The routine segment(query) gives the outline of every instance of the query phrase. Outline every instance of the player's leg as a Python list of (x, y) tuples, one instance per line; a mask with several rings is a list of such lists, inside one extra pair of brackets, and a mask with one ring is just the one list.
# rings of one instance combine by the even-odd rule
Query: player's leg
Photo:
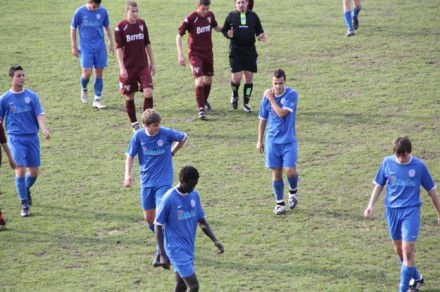
[(276, 205), (273, 211), (276, 215), (280, 215), (285, 213), (284, 192), (284, 182), (282, 177), (283, 171), (282, 165), (283, 166), (280, 148), (282, 146), (268, 142), (266, 143), (265, 156), (265, 167), (272, 169), (272, 188), (274, 196), (276, 201)]
[(212, 80), (212, 76), (203, 75), (203, 87), (205, 103), (205, 110), (209, 112), (212, 112), (213, 110), (209, 101), (208, 100), (211, 89)]
[(198, 113), (198, 118), (202, 120), (206, 120), (205, 109), (205, 98), (204, 94), (203, 71), (203, 57), (190, 52), (189, 59), (191, 65), (191, 69), (194, 80), (194, 91), (195, 97)]
[(358, 16), (361, 10), (361, 0), (354, 0), (353, 3), (354, 8), (353, 6), (352, 16), (354, 29), (357, 30), (359, 26), (359, 21)]
[(138, 78), (138, 82), (143, 93), (144, 98), (143, 107), (143, 111), (154, 107), (153, 94), (153, 85), (152, 74), (148, 66), (143, 66), (140, 70)]
[[(175, 261), (174, 259), (170, 259), (176, 271), (176, 288), (182, 289), (185, 288), (184, 290), (174, 290), (177, 291), (199, 291), (199, 283), (197, 277), (195, 273), (192, 259), (181, 261)], [(184, 285), (182, 285), (182, 280), (183, 282)]]
[(296, 167), (297, 163), (298, 155), (297, 143), (283, 144), (283, 166), (286, 173), (289, 186), (289, 197), (288, 204), (290, 209), (294, 209), (298, 202), (298, 191), (297, 193), (298, 185), (298, 178), (299, 178)]
[[(419, 272), (415, 264), (415, 248), (419, 233), (420, 229), (420, 207), (412, 207), (410, 208), (402, 208), (404, 218), (402, 222), (402, 247), (403, 259), (402, 270), (405, 270), (401, 274), (401, 285), (404, 285), (403, 289), (407, 289), (409, 288), (406, 286), (408, 278), (410, 280), (409, 285), (412, 290), (417, 291), (424, 282), (423, 276)], [(403, 268), (404, 265), (407, 268)]]
[(26, 168), (27, 162), (26, 157), (27, 153), (27, 149), (26, 147), (27, 141), (22, 141), (22, 137), (9, 136), (8, 143), (12, 156), (18, 167), (15, 170), (15, 182), (17, 194), (19, 199), (21, 203), (21, 217), (28, 217), (30, 214), (30, 207), (27, 194), (25, 175), (26, 175)]
[(193, 291), (195, 292), (199, 291), (199, 283), (196, 274), (193, 274), (192, 276), (184, 278), (183, 279), (185, 283), (186, 287), (188, 287), (189, 291)]
[(175, 272), (176, 285), (174, 291), (174, 292), (178, 292), (182, 291), (183, 292), (187, 291), (187, 288), (185, 283), (183, 279), (179, 274), (178, 272)]
[(80, 64), (82, 68), (82, 74), (80, 78), (81, 96), (81, 100), (84, 104), (88, 102), (88, 84), (90, 80), (93, 69), (93, 54), (83, 50), (80, 54)]
[(354, 28), (352, 18), (351, 5), (351, 1), (353, 0), (343, 0), (343, 16), (348, 29), (346, 35), (349, 36), (353, 36), (354, 34)]
[(240, 54), (240, 49), (234, 47), (230, 47), (229, 60), (230, 65), (231, 69), (231, 88), (232, 92), (231, 97), (231, 104), (234, 110), (238, 108), (239, 93), (238, 93), (241, 82), (243, 76), (244, 66), (243, 60)]
[(107, 61), (107, 53), (106, 49), (104, 49), (94, 53), (94, 71), (95, 75), (94, 88), (95, 94), (94, 98), (93, 107), (98, 109), (102, 109), (106, 108), (106, 106), (102, 104), (101, 98), (104, 85), (103, 76), (104, 68), (108, 66)]
[(252, 108), (250, 107), (249, 103), (253, 89), (253, 76), (257, 71), (257, 59), (258, 55), (255, 47), (244, 52), (245, 56), (244, 61), (244, 77), (243, 100), (243, 111), (248, 112), (248, 113), (252, 112)]

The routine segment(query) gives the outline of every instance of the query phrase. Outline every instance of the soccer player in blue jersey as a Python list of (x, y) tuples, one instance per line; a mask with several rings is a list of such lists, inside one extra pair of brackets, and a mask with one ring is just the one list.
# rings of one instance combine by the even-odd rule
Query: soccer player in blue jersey
[(393, 143), (393, 150), (394, 154), (386, 157), (382, 162), (377, 172), (374, 182), (375, 185), (367, 207), (364, 212), (365, 218), (370, 218), (373, 213), (373, 208), (386, 184), (386, 194), (384, 199), (386, 218), (390, 236), (394, 246), (395, 251), (401, 261), (400, 292), (406, 292), (409, 288), (413, 291), (418, 291), (419, 287), (423, 284), (424, 279), (415, 266), (415, 247), (419, 232), (420, 226), (420, 208), (422, 204), (420, 197), (420, 187), (422, 186), (427, 191), (432, 203), (437, 210), (438, 220), (440, 226), (440, 202), (436, 193), (436, 186), (426, 165), (423, 161), (416, 157), (411, 155), (412, 149), (412, 144), (408, 137), (404, 136), (395, 139)]
[[(125, 176), (124, 185), (131, 188), (132, 182), (131, 173), (135, 156), (138, 156), (140, 170), (141, 198), (141, 206), (144, 212), (144, 219), (147, 223), (150, 230), (154, 233), (154, 220), (156, 213), (156, 208), (159, 204), (164, 194), (172, 187), (174, 174), (173, 167), (172, 158), (185, 143), (187, 139), (186, 133), (169, 128), (161, 126), (161, 116), (155, 109), (148, 109), (143, 112), (142, 119), (143, 128), (136, 131), (132, 137), (127, 149), (126, 154)], [(153, 264), (159, 262), (159, 253), (156, 254)]]
[(272, 169), (272, 187), (276, 201), (276, 205), (273, 211), (277, 216), (285, 213), (283, 170), (286, 172), (289, 188), (289, 198), (288, 202), (290, 209), (294, 209), (298, 201), (297, 193), (298, 175), (296, 168), (298, 154), (298, 150), (295, 126), (296, 120), (296, 114), (298, 99), (298, 94), (296, 90), (285, 86), (286, 82), (286, 75), (283, 70), (279, 69), (273, 72), (272, 83), (272, 88), (265, 91), (260, 105), (258, 134), (258, 138), (256, 148), (261, 153), (266, 153), (265, 158), (265, 167)]
[[(104, 29), (109, 42), (109, 49), (112, 56), (115, 51), (115, 45), (113, 39), (107, 10), (100, 6), (101, 0), (88, 0), (86, 4), (78, 8), (74, 13), (71, 25), (70, 37), (71, 41), (72, 53), (75, 57), (79, 57), (82, 70), (82, 74), (80, 79), (81, 93), (81, 100), (84, 104), (88, 102), (88, 85), (93, 69), (95, 74), (94, 89), (95, 96), (94, 98), (93, 107), (99, 109), (105, 108), (101, 101), (101, 96), (103, 88), (103, 72), (105, 67), (107, 67), (107, 53), (104, 38)], [(79, 44), (80, 48), (78, 50), (76, 33), (77, 29), (79, 34)]]
[(30, 206), (32, 203), (30, 189), (36, 181), (39, 173), (39, 168), (41, 164), (40, 153), (40, 143), (38, 133), (40, 128), (46, 139), (50, 139), (50, 134), (47, 125), (45, 114), (40, 103), (39, 98), (36, 93), (24, 87), (25, 79), (25, 72), (21, 66), (16, 65), (9, 68), (9, 75), (12, 85), (11, 89), (5, 93), (0, 98), (0, 123), (4, 123), (7, 134), (9, 138), (8, 143), (13, 159), (16, 164), (16, 187), (18, 196), (21, 202), (21, 216), (26, 217), (30, 216)]
[[(349, 36), (354, 36), (355, 32), (354, 31), (358, 29), (359, 25), (359, 21), (358, 16), (361, 10), (361, 0), (342, 0), (343, 4), (343, 16), (348, 29), (346, 35), (346, 36), (351, 37)], [(353, 10), (351, 10), (351, 2), (353, 2)]]
[(224, 252), (224, 248), (210, 227), (205, 218), (205, 214), (201, 204), (199, 195), (195, 188), (198, 183), (199, 177), (199, 173), (197, 169), (192, 166), (186, 166), (181, 169), (179, 176), (179, 184), (175, 187), (171, 189), (165, 194), (159, 207), (155, 221), (155, 232), (158, 246), (161, 252), (161, 257), (160, 262), (165, 269), (170, 269), (170, 260), (175, 270), (176, 284), (174, 291), (199, 291), (199, 283), (194, 270), (194, 262), (195, 244), (197, 225), (199, 225), (202, 230), (214, 243), (218, 250), (219, 255)]

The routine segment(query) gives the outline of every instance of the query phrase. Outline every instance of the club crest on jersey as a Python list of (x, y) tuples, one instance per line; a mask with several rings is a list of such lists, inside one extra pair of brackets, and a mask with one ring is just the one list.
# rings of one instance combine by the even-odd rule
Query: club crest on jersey
[(101, 19), (101, 15), (98, 13), (96, 16), (96, 17), (98, 20)]
[(197, 74), (200, 72), (200, 67), (194, 67), (192, 68), (194, 73)]
[(30, 98), (28, 97), (30, 96), (26, 96), (24, 100), (26, 102), (24, 103), (28, 103), (27, 104), (31, 102)]
[(192, 198), (191, 203), (192, 208), (194, 208), (196, 205), (195, 199), (194, 201)]
[(139, 25), (139, 29), (143, 32), (144, 31), (143, 27), (144, 29), (143, 25)]
[(207, 19), (210, 24), (211, 22), (211, 17), (208, 17)]
[(160, 147), (162, 147), (164, 144), (163, 140), (159, 139), (157, 142), (157, 145)]
[(416, 170), (412, 169), (411, 170), (410, 169), (408, 173), (410, 177), (414, 177), (415, 175), (415, 171)]

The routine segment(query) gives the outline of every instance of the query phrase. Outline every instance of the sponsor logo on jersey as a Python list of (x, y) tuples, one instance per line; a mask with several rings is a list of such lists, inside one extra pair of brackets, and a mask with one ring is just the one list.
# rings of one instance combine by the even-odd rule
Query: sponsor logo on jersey
[(128, 42), (139, 40), (143, 40), (144, 38), (144, 33), (137, 33), (139, 34), (127, 35), (126, 36), (127, 43)]
[(209, 32), (211, 31), (211, 26), (209, 25), (201, 27), (197, 27), (197, 32), (195, 33), (199, 34)]

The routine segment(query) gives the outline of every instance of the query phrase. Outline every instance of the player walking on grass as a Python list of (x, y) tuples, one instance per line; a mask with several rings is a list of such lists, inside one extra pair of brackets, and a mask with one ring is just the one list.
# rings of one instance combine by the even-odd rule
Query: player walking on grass
[[(359, 26), (359, 21), (358, 16), (361, 10), (361, 0), (342, 0), (343, 4), (343, 9), (344, 13), (343, 16), (348, 29), (346, 35), (346, 36), (350, 37), (355, 35), (355, 30), (357, 30)], [(351, 10), (351, 4), (353, 1), (353, 10)]]
[(165, 194), (159, 207), (155, 222), (155, 231), (157, 243), (161, 252), (160, 263), (166, 269), (170, 269), (170, 261), (173, 266), (175, 271), (176, 285), (174, 291), (199, 291), (199, 283), (194, 268), (195, 238), (198, 224), (202, 230), (214, 243), (218, 250), (219, 255), (224, 252), (224, 247), (216, 237), (205, 218), (205, 214), (201, 204), (200, 196), (195, 189), (199, 179), (199, 173), (197, 169), (191, 166), (186, 166), (181, 169), (179, 176), (179, 184), (170, 190)]
[(423, 161), (416, 157), (411, 155), (412, 149), (412, 144), (408, 137), (404, 136), (395, 139), (393, 143), (393, 150), (394, 154), (387, 157), (383, 160), (374, 180), (374, 187), (367, 207), (364, 212), (365, 218), (370, 218), (373, 213), (373, 208), (386, 184), (386, 194), (384, 200), (386, 218), (390, 236), (394, 246), (395, 251), (399, 258), (401, 264), (400, 283), (400, 292), (406, 292), (410, 287), (410, 291), (418, 291), (419, 287), (423, 284), (424, 279), (415, 266), (415, 246), (418, 238), (420, 226), (420, 208), (422, 204), (420, 197), (420, 187), (422, 186), (427, 191), (432, 203), (437, 211), (437, 222), (440, 226), (440, 202), (436, 193), (436, 186), (426, 165)]
[(121, 94), (125, 96), (125, 105), (128, 116), (134, 132), (139, 129), (139, 125), (136, 114), (136, 108), (134, 98), (137, 91), (141, 89), (144, 97), (143, 108), (144, 111), (149, 108), (153, 108), (153, 83), (152, 78), (156, 70), (148, 29), (144, 20), (138, 18), (138, 4), (134, 1), (127, 1), (125, 8), (128, 17), (117, 24), (115, 31), (116, 53), (119, 66), (119, 78)]
[[(290, 209), (294, 209), (298, 201), (297, 193), (298, 175), (296, 168), (298, 154), (298, 150), (295, 126), (296, 120), (296, 114), (298, 99), (298, 94), (296, 90), (285, 86), (286, 80), (286, 75), (283, 70), (279, 69), (273, 72), (272, 83), (272, 88), (266, 90), (261, 101), (259, 117), (258, 138), (256, 148), (260, 153), (265, 152), (265, 167), (272, 169), (272, 185), (273, 191), (276, 201), (276, 205), (273, 211), (277, 216), (285, 213), (283, 169), (286, 173), (289, 186), (289, 198), (288, 202)], [(263, 140), (265, 136), (265, 143)]]
[[(142, 116), (142, 123), (144, 128), (135, 132), (128, 146), (126, 153), (125, 177), (124, 184), (127, 187), (131, 187), (132, 183), (131, 173), (135, 156), (138, 156), (140, 170), (141, 200), (141, 206), (144, 212), (144, 219), (147, 223), (150, 230), (154, 233), (154, 220), (156, 213), (156, 208), (159, 204), (164, 194), (172, 187), (174, 174), (173, 167), (172, 158), (188, 139), (186, 133), (169, 128), (161, 126), (161, 118), (159, 113), (153, 109), (146, 109)], [(159, 262), (159, 252), (155, 257), (154, 264)]]
[(213, 13), (209, 11), (211, 0), (197, 0), (197, 6), (196, 10), (189, 14), (184, 20), (178, 29), (176, 40), (178, 55), (178, 61), (181, 66), (186, 66), (186, 60), (182, 48), (182, 38), (188, 31), (188, 56), (191, 66), (192, 73), (195, 81), (195, 94), (198, 111), (198, 118), (202, 120), (206, 119), (205, 110), (212, 111), (208, 98), (211, 90), (212, 78), (214, 71), (214, 65), (212, 37), (212, 29), (218, 32), (222, 29), (218, 24)]
[[(86, 4), (78, 8), (74, 13), (71, 25), (70, 39), (71, 39), (72, 54), (76, 57), (80, 57), (80, 64), (82, 68), (82, 74), (80, 79), (81, 93), (81, 100), (84, 104), (88, 102), (88, 85), (93, 69), (95, 74), (94, 89), (95, 96), (92, 108), (103, 109), (107, 107), (101, 103), (101, 96), (103, 88), (103, 72), (105, 67), (107, 67), (107, 53), (104, 38), (104, 29), (109, 42), (109, 49), (112, 56), (114, 53), (115, 47), (110, 26), (108, 13), (106, 9), (100, 6), (101, 0), (88, 0)], [(79, 36), (79, 41), (80, 49), (78, 49), (76, 31), (78, 30)]]
[[(8, 142), (12, 157), (16, 164), (15, 172), (16, 187), (18, 196), (21, 202), (21, 216), (26, 217), (30, 216), (30, 208), (32, 201), (30, 189), (36, 181), (39, 173), (39, 168), (41, 164), (40, 153), (40, 143), (38, 133), (40, 128), (46, 139), (50, 139), (50, 134), (47, 125), (45, 114), (41, 106), (39, 98), (36, 93), (24, 87), (25, 79), (25, 72), (21, 66), (16, 65), (9, 68), (9, 75), (12, 85), (11, 89), (5, 93), (0, 98), (0, 123), (4, 123), (9, 137)], [(10, 161), (11, 167), (15, 165)]]
[(255, 47), (256, 38), (260, 41), (266, 42), (267, 38), (257, 14), (247, 9), (247, 0), (235, 0), (236, 10), (229, 13), (225, 20), (222, 30), (223, 35), (230, 40), (229, 53), (229, 60), (231, 68), (231, 87), (232, 91), (231, 102), (233, 109), (237, 109), (239, 100), (239, 88), (244, 74), (243, 103), (243, 111), (250, 113), (252, 110), (249, 103), (253, 88), (253, 74), (257, 72), (257, 59), (258, 55)]

